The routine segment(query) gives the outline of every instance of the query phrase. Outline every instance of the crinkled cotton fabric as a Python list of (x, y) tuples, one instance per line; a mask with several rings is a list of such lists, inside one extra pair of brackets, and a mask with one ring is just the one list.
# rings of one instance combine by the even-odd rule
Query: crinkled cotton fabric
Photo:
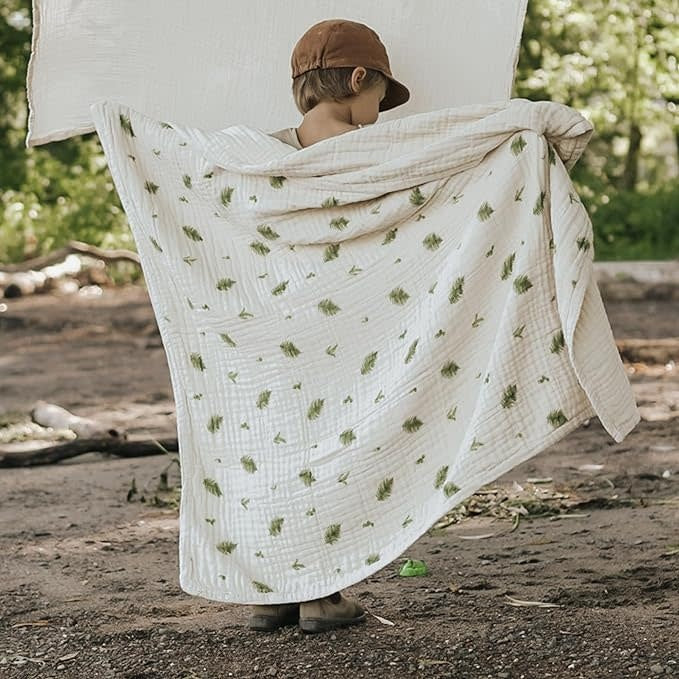
[(256, 604), (300, 601), (321, 597), (358, 582), (392, 562), (443, 515), (488, 482), (550, 446), (596, 414), (614, 441), (621, 441), (640, 418), (592, 272), (592, 224), (568, 175), (594, 130), (576, 110), (554, 102), (513, 99), (508, 102), (440, 109), (350, 131), (296, 150), (257, 127), (244, 124), (209, 131), (150, 117), (114, 100), (93, 104), (91, 113), (135, 239), (169, 365), (176, 407), (182, 481), (180, 510), (179, 579), (184, 592), (217, 601)]

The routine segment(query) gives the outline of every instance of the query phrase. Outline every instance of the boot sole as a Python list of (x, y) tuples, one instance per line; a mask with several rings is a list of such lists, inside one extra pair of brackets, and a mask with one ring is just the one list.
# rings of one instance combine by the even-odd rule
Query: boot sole
[(264, 616), (252, 616), (247, 622), (247, 628), (256, 631), (275, 631), (281, 627), (297, 623), (298, 618), (279, 620)]
[(311, 633), (316, 633), (328, 631), (338, 628), (349, 626), (363, 621), (367, 618), (365, 612), (355, 618), (339, 619), (315, 618), (299, 618), (299, 626), (304, 632)]

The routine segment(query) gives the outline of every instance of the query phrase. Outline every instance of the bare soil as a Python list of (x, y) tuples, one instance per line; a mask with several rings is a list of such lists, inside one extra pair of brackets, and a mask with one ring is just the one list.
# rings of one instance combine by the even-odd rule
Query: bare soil
[[(623, 442), (616, 444), (595, 419), (473, 496), (448, 527), (433, 528), (396, 561), (343, 592), (362, 601), (370, 614), (364, 624), (321, 635), (306, 635), (293, 626), (268, 634), (244, 629), (248, 607), (210, 601), (183, 593), (178, 584), (178, 513), (158, 486), (162, 472), (168, 468), (168, 455), (123, 460), (95, 452), (53, 465), (0, 471), (0, 676), (4, 679), (39, 677), (149, 679), (245, 677), (333, 677), (576, 678), (679, 677), (679, 352), (674, 351), (674, 362), (627, 364), (643, 420)], [(82, 416), (105, 417), (138, 438), (176, 436), (174, 408), (167, 364), (145, 287), (105, 288), (102, 296), (48, 294), (0, 301), (0, 412), (27, 412), (36, 399), (56, 403)], [(679, 338), (679, 300), (606, 301), (615, 338)], [(430, 570), (427, 576), (404, 578), (397, 571), (407, 557), (425, 560)], [(178, 483), (176, 466), (169, 466), (169, 484)], [(516, 601), (546, 603), (552, 606), (516, 605)], [(127, 499), (134, 480), (138, 492)]]

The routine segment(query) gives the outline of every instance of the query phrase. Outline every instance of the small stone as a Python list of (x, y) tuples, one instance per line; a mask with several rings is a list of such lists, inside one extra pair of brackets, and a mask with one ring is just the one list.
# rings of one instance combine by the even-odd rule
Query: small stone
[(334, 633), (333, 632), (330, 636), (330, 640), (335, 641), (337, 638), (336, 634)]
[(655, 664), (651, 665), (650, 670), (654, 675), (659, 675), (664, 673), (664, 669), (662, 665), (658, 664)]

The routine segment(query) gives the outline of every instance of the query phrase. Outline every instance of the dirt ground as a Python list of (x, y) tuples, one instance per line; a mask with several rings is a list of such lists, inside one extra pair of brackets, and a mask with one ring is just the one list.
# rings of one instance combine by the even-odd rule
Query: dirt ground
[[(616, 444), (595, 418), (543, 453), (525, 462), (469, 500), (466, 518), (430, 531), (397, 560), (343, 593), (359, 599), (370, 612), (366, 624), (322, 635), (305, 635), (292, 626), (268, 635), (244, 629), (247, 607), (210, 601), (183, 593), (178, 585), (177, 508), (152, 504), (168, 455), (123, 459), (92, 452), (58, 464), (0, 471), (0, 677), (166, 679), (241, 677), (378, 677), (530, 678), (679, 677), (679, 351), (673, 360), (627, 366), (643, 419), (624, 442)], [(80, 415), (109, 416), (112, 425), (126, 428), (131, 438), (176, 436), (173, 402), (167, 364), (145, 287), (129, 286), (94, 295), (46, 295), (0, 300), (0, 411), (27, 411), (37, 398), (60, 405)], [(679, 301), (605, 302), (615, 338), (679, 338)], [(397, 571), (406, 557), (424, 559), (431, 572), (424, 577), (400, 578)], [(516, 605), (516, 600), (549, 603), (553, 606)], [(169, 483), (177, 483), (177, 466), (170, 466)], [(133, 478), (138, 492), (127, 501)]]

